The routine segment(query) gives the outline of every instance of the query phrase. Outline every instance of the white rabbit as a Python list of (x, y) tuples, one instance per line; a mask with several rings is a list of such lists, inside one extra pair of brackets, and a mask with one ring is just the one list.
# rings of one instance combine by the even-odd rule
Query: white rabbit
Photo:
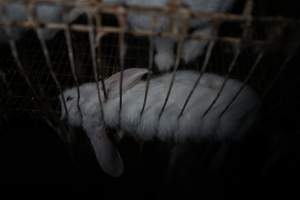
[[(62, 6), (58, 4), (46, 4), (42, 3), (40, 4), (38, 3), (36, 7), (36, 11), (37, 19), (44, 23), (51, 22), (62, 22), (64, 21), (64, 17), (63, 14), (64, 10)], [(55, 36), (59, 31), (60, 30), (56, 29), (43, 28), (41, 31), (42, 35), (45, 40), (49, 40), (55, 37)]]
[[(257, 113), (256, 110), (260, 104), (260, 100), (254, 91), (250, 87), (245, 87), (234, 102), (224, 114), (220, 117), (221, 112), (225, 109), (241, 86), (241, 83), (233, 79), (229, 79), (218, 100), (208, 114), (204, 118), (203, 115), (216, 96), (222, 85), (224, 78), (220, 76), (212, 74), (204, 74), (181, 118), (177, 118), (188, 94), (200, 73), (193, 71), (177, 71), (173, 88), (167, 105), (160, 119), (159, 114), (165, 99), (169, 86), (171, 74), (168, 74), (151, 79), (149, 90), (147, 103), (143, 115), (140, 115), (143, 103), (146, 83), (140, 79), (148, 71), (141, 69), (129, 69), (124, 71), (124, 75), (123, 96), (121, 116), (121, 124), (119, 124), (119, 97), (118, 93), (119, 79), (119, 73), (112, 76), (105, 81), (108, 89), (108, 99), (103, 105), (104, 120), (101, 115), (100, 108), (97, 96), (96, 83), (91, 83), (85, 84), (80, 87), (80, 101), (79, 105), (82, 112), (82, 126), (90, 139), (93, 146), (99, 163), (103, 170), (110, 175), (117, 176), (121, 175), (123, 170), (123, 166), (121, 158), (116, 147), (113, 146), (106, 134), (105, 127), (124, 130), (128, 135), (145, 140), (150, 140), (156, 138), (165, 141), (174, 140), (178, 142), (182, 142), (188, 139), (196, 140), (200, 140), (204, 138), (213, 138), (219, 140), (240, 138), (247, 131), (254, 121)], [(80, 126), (80, 115), (77, 104), (77, 88), (72, 88), (63, 93), (69, 113), (68, 121), (70, 125)], [(61, 117), (66, 118), (64, 110)], [(102, 90), (100, 92), (103, 98)]]
[[(150, 30), (152, 27), (154, 32), (163, 32), (169, 30), (171, 20), (168, 16), (156, 16), (155, 22), (155, 26), (151, 27), (153, 24), (151, 19), (155, 14), (138, 13), (130, 12), (128, 14), (128, 28), (135, 30)], [(175, 64), (175, 59), (174, 48), (177, 42), (173, 39), (164, 37), (155, 37), (154, 42), (156, 53), (154, 59), (159, 71), (168, 71)], [(223, 12), (229, 10), (235, 0), (182, 0), (182, 3), (193, 11), (218, 12)], [(202, 54), (208, 42), (189, 39), (184, 42), (181, 57), (185, 63), (189, 63)], [(172, 0), (102, 0), (102, 3), (108, 4), (125, 5), (134, 5), (148, 7), (166, 7)], [(191, 34), (195, 36), (209, 36), (212, 32), (212, 28), (208, 21), (209, 20), (191, 19), (188, 23), (188, 30), (193, 29), (194, 30)], [(74, 19), (84, 12), (84, 6), (87, 5), (87, 0), (78, 0), (71, 18)], [(178, 33), (180, 30), (180, 24), (179, 20), (171, 19), (176, 22), (176, 26)]]
[[(67, 20), (70, 20), (69, 13), (63, 15), (64, 10), (63, 6), (58, 4), (53, 3), (46, 3), (38, 0), (35, 5), (35, 9), (37, 20), (45, 23), (50, 22), (72, 22)], [(28, 20), (28, 14), (26, 9), (26, 5), (24, 0), (17, 0), (3, 4), (2, 11), (0, 15), (1, 19), (0, 20), (4, 22), (5, 21), (24, 21)], [(46, 40), (51, 40), (57, 34), (59, 30), (54, 29), (42, 28), (41, 31), (42, 37)], [(12, 28), (10, 33), (10, 37), (15, 40), (20, 39), (25, 30), (24, 28)], [(0, 42), (7, 42), (8, 38), (7, 33), (1, 27), (0, 32)]]
[[(11, 2), (3, 5), (1, 8), (0, 17), (0, 21), (2, 22), (15, 20), (16, 21), (21, 21), (26, 20), (27, 16), (26, 15), (26, 10), (23, 4), (19, 1), (14, 1), (16, 2)], [(21, 36), (21, 35), (25, 30), (21, 28), (11, 28), (10, 35), (13, 39), (18, 40)], [(1, 27), (0, 30), (0, 43), (6, 42), (8, 41), (8, 37), (7, 33), (4, 28)]]
[[(160, 71), (167, 71), (174, 65), (175, 61), (174, 48), (176, 41), (172, 39), (168, 38), (156, 37), (154, 41), (156, 50), (155, 63)], [(235, 0), (182, 0), (182, 3), (193, 11), (219, 12), (223, 12), (229, 10)], [(182, 58), (185, 63), (189, 63), (202, 54), (207, 43), (208, 42), (192, 40), (188, 40), (184, 42), (181, 58)], [(131, 28), (139, 30), (150, 30), (152, 23), (151, 18), (156, 14), (152, 14), (128, 13), (128, 22)], [(118, 4), (122, 3), (126, 5), (151, 6), (151, 7), (166, 6), (171, 1), (167, 0), (121, 0), (117, 1), (109, 0), (104, 0), (103, 3), (113, 3)], [(212, 32), (212, 28), (207, 20), (194, 19), (189, 21), (189, 28), (196, 30), (191, 35), (205, 36), (209, 36)], [(170, 25), (171, 19), (167, 16), (158, 16), (156, 20), (155, 26), (153, 31), (158, 32), (167, 31)], [(181, 23), (177, 24), (177, 29), (179, 29), (180, 24)]]
[[(77, 88), (69, 89), (63, 92), (63, 94), (59, 96), (62, 111), (61, 118), (64, 119), (68, 115), (68, 123), (72, 126), (77, 127), (82, 126), (86, 132), (94, 149), (98, 161), (103, 170), (107, 173), (113, 176), (120, 176), (123, 171), (123, 163), (120, 155), (117, 149), (110, 140), (105, 131), (105, 126), (101, 115), (96, 83), (87, 83), (80, 86), (80, 101), (79, 105), (81, 110), (81, 114), (78, 108), (77, 99), (78, 101)], [(124, 80), (123, 89), (126, 90), (129, 88), (133, 87), (140, 78), (142, 76), (148, 72), (146, 69), (137, 69), (133, 68), (124, 71)], [(119, 78), (119, 73), (115, 74), (105, 81), (109, 94), (109, 99), (118, 96)], [(65, 98), (68, 114), (66, 114), (63, 104), (62, 97)], [(99, 90), (102, 100), (104, 100), (103, 91)]]

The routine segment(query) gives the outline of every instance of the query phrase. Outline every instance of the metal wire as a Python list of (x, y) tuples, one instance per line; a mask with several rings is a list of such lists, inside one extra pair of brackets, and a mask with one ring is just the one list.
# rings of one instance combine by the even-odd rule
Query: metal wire
[(282, 73), (283, 73), (288, 66), (288, 65), (293, 58), (294, 58), (297, 53), (298, 48), (299, 50), (300, 44), (300, 43), (298, 44), (290, 50), (288, 55), (284, 62), (280, 67), (277, 73), (274, 77), (272, 81), (271, 81), (269, 85), (264, 91), (262, 95), (262, 100), (264, 100), (273, 88), (274, 86), (280, 78)]
[(74, 80), (76, 85), (77, 93), (77, 108), (79, 112), (81, 120), (81, 124), (82, 122), (83, 117), (80, 105), (80, 93), (78, 75), (76, 70), (74, 56), (72, 43), (70, 30), (69, 27), (65, 29), (65, 35), (68, 51), (69, 58), (70, 64), (71, 69)]
[[(31, 90), (33, 94), (36, 98), (32, 99), (38, 104), (42, 107), (40, 108), (44, 108), (44, 105), (42, 105), (41, 101), (39, 97), (40, 97), (39, 93), (41, 92), (43, 94), (41, 87), (39, 91), (40, 92), (37, 92), (25, 70), (20, 60), (17, 48), (14, 40), (13, 39), (9, 39), (9, 43), (11, 50), (13, 56), (16, 63), (16, 65), (23, 78), (25, 79), (25, 81)], [(66, 142), (66, 139), (59, 129), (55, 128), (54, 130), (55, 130), (57, 134), (62, 140), (62, 141)], [(48, 119), (47, 118), (46, 123), (51, 127), (57, 127)], [(6, 30), (8, 31), (6, 32), (10, 32), (9, 26)], [(50, 110), (48, 106), (47, 111), (49, 111)], [(49, 115), (50, 113), (47, 112), (49, 117)], [(46, 102), (43, 103), (46, 104)]]
[(181, 22), (182, 27), (181, 34), (179, 38), (177, 40), (178, 42), (176, 52), (176, 56), (175, 63), (170, 82), (168, 91), (162, 107), (159, 114), (159, 119), (160, 119), (165, 109), (169, 99), (174, 83), (176, 75), (176, 73), (180, 63), (180, 59), (182, 54), (182, 50), (186, 35), (188, 30), (188, 25), (187, 27), (189, 17), (186, 14), (180, 19), (182, 23)]
[[(37, 27), (35, 30), (37, 34), (40, 44), (41, 45), (43, 54), (45, 58), (46, 64), (47, 66), (53, 81), (54, 81), (55, 85), (59, 92), (62, 96), (63, 107), (65, 111), (66, 115), (66, 119), (68, 120), (68, 116), (69, 114), (66, 103), (65, 97), (61, 86), (54, 71), (50, 57), (48, 49), (40, 27)], [(71, 144), (72, 142), (72, 137), (73, 133), (66, 129), (65, 125), (59, 120), (54, 116), (52, 116), (53, 118), (59, 126), (68, 135), (64, 136), (60, 130), (61, 129), (57, 129), (57, 133), (63, 138), (64, 138), (64, 142)], [(33, 4), (28, 4), (26, 8), (27, 8), (27, 12), (29, 20), (32, 21), (35, 19), (34, 6)], [(45, 102), (47, 109), (45, 109), (49, 111), (53, 110), (51, 106), (46, 102)], [(43, 96), (46, 96), (42, 89), (41, 89)], [(49, 121), (48, 119), (47, 124), (49, 124), (50, 120)], [(54, 112), (49, 112), (52, 113)]]
[(236, 63), (240, 55), (241, 51), (241, 50), (239, 47), (235, 54), (233, 58), (227, 73), (226, 74), (225, 78), (216, 96), (205, 112), (203, 113), (202, 118), (203, 119), (209, 112), (213, 107), (221, 95), (229, 79), (231, 73), (236, 65)]
[[(152, 74), (153, 65), (154, 55), (154, 37), (150, 36), (152, 37), (149, 37), (149, 53), (148, 69), (149, 71), (147, 75), (146, 87), (144, 97), (143, 105), (141, 110), (140, 115), (143, 115), (147, 102), (149, 88), (150, 86), (150, 82)], [(154, 18), (151, 18), (151, 30), (154, 30), (154, 28), (156, 25), (158, 21), (157, 16), (154, 16)], [(141, 120), (141, 117), (140, 118)]]
[[(25, 69), (24, 69), (20, 60), (16, 45), (14, 40), (10, 39), (9, 38), (9, 43), (12, 54), (14, 59), (16, 63), (16, 65), (19, 71), (25, 80), (27, 84), (31, 90), (33, 92), (34, 96), (39, 96), (32, 84), (28, 75), (27, 74)], [(9, 28), (7, 28), (7, 32), (9, 33), (10, 32)]]
[(228, 111), (231, 106), (241, 93), (247, 85), (249, 81), (253, 75), (259, 65), (259, 64), (264, 56), (265, 52), (264, 50), (260, 52), (257, 58), (251, 68), (246, 78), (243, 82), (241, 86), (232, 99), (222, 112), (220, 113), (219, 118), (220, 118)]
[(149, 71), (147, 75), (147, 79), (146, 84), (144, 98), (143, 105), (141, 110), (140, 115), (143, 115), (147, 102), (149, 88), (150, 86), (151, 74), (153, 66), (154, 50), (154, 43), (153, 38), (150, 38), (149, 43), (150, 44), (149, 47), (149, 62), (148, 67)]
[[(119, 48), (120, 74), (119, 97), (119, 123), (121, 128), (122, 97), (124, 92), (123, 83), (124, 79), (123, 75), (126, 48), (125, 43), (125, 32), (137, 36), (145, 36), (150, 37), (148, 69), (151, 73), (154, 65), (153, 60), (155, 48), (153, 42), (153, 38), (158, 37), (165, 37), (173, 39), (177, 41), (176, 60), (167, 92), (160, 112), (159, 117), (163, 115), (171, 95), (180, 61), (180, 57), (184, 40), (189, 39), (204, 41), (209, 41), (209, 43), (199, 76), (194, 84), (185, 100), (178, 117), (179, 118), (183, 115), (190, 100), (208, 67), (216, 43), (221, 42), (225, 42), (234, 45), (239, 45), (241, 46), (234, 54), (224, 80), (220, 89), (211, 103), (202, 115), (202, 119), (209, 113), (219, 99), (242, 52), (244, 44), (251, 45), (254, 47), (265, 47), (266, 40), (252, 39), (253, 23), (263, 23), (267, 26), (272, 23), (278, 23), (293, 24), (300, 25), (300, 20), (289, 19), (281, 17), (252, 17), (253, 5), (251, 0), (247, 1), (243, 14), (214, 13), (210, 12), (194, 12), (186, 8), (183, 8), (177, 0), (173, 6), (168, 6), (161, 8), (134, 6), (111, 6), (100, 3), (88, 2), (89, 6), (93, 8), (97, 6), (101, 14), (105, 13), (117, 16), (119, 25), (115, 27), (107, 26), (102, 25), (99, 19), (100, 15), (95, 15), (95, 8), (91, 11), (87, 10), (88, 24), (67, 24), (64, 22), (40, 22), (34, 17), (33, 9), (30, 10), (29, 20), (23, 22), (17, 21), (0, 21), (0, 28), (15, 27), (19, 27), (35, 29), (37, 33), (49, 71), (47, 79), (52, 79), (57, 90), (63, 95), (62, 90), (62, 84), (58, 80), (57, 75), (52, 67), (56, 65), (51, 62), (48, 48), (41, 32), (41, 27), (49, 29), (64, 30), (66, 40), (69, 59), (73, 78), (77, 88), (77, 107), (82, 118), (82, 113), (79, 105), (80, 101), (79, 79), (74, 56), (74, 51), (71, 36), (71, 31), (85, 32), (89, 34), (90, 54), (92, 62), (93, 72), (97, 87), (98, 98), (102, 117), (104, 116), (103, 109), (103, 104), (108, 97), (104, 79), (107, 75), (102, 72), (101, 57), (101, 41), (102, 36), (112, 33), (118, 33)], [(212, 19), (215, 23), (228, 22), (232, 22), (245, 25), (245, 30), (238, 36), (219, 36), (215, 34), (204, 36), (187, 34), (186, 18), (182, 25), (186, 27), (184, 31), (158, 33), (152, 30), (130, 30), (125, 29), (127, 24), (126, 15), (129, 12), (145, 14), (155, 13), (154, 17), (163, 15), (180, 17), (181, 21), (184, 17), (188, 16), (188, 20), (193, 19)], [(40, 96), (39, 85), (33, 84), (26, 72), (22, 67), (14, 40), (9, 42), (13, 56), (16, 61), (18, 67), (18, 71), (22, 73), (25, 80), (29, 88), (39, 91), (34, 94), (34, 96)], [(226, 112), (238, 97), (255, 72), (260, 62), (264, 56), (265, 50), (263, 50), (256, 59), (241, 87), (228, 105), (221, 113), (220, 117)], [(268, 94), (283, 72), (294, 55), (289, 55), (286, 59), (274, 78), (262, 94), (263, 98)], [(143, 115), (147, 106), (147, 102), (152, 74), (147, 75), (143, 104), (140, 115)], [(69, 116), (64, 96), (62, 100), (64, 110)], [(58, 1), (64, 5), (69, 5), (74, 6), (74, 2)], [(29, 1), (31, 8), (38, 5), (36, 1)], [(105, 101), (102, 100), (100, 86), (101, 81)], [(49, 84), (44, 86), (48, 89), (53, 86)], [(35, 79), (42, 78), (40, 75), (33, 78)], [(96, 25), (92, 20), (96, 18)], [(45, 0), (40, 2), (50, 3)], [(47, 96), (43, 93), (42, 96)]]
[(102, 119), (104, 119), (104, 115), (103, 104), (101, 96), (99, 83), (98, 76), (99, 78), (97, 67), (97, 63), (96, 52), (96, 47), (95, 42), (96, 44), (95, 33), (95, 29), (93, 25), (93, 19), (91, 15), (89, 14), (87, 14), (88, 18), (88, 22), (90, 26), (89, 37), (90, 46), (91, 50), (92, 63), (94, 78), (96, 83), (97, 93), (100, 108), (100, 112)]
[(217, 101), (220, 97), (229, 79), (232, 72), (241, 53), (241, 44), (243, 44), (243, 41), (247, 41), (252, 23), (252, 16), (253, 4), (252, 0), (247, 0), (244, 10), (243, 15), (249, 18), (250, 20), (246, 22), (245, 28), (244, 29), (241, 40), (241, 43), (237, 45), (237, 49), (238, 48), (235, 52), (235, 54), (229, 67), (224, 80), (216, 96), (205, 112), (203, 113), (202, 118), (202, 119), (205, 118), (205, 117), (213, 107)]
[[(40, 27), (36, 27), (36, 29), (35, 29), (42, 48), (43, 53), (45, 58), (46, 64), (50, 72), (50, 74), (57, 88), (62, 96), (62, 100), (64, 109), (68, 118), (68, 110), (67, 108), (65, 99), (62, 88), (57, 78), (53, 69), (52, 63), (50, 57), (47, 46), (42, 34), (41, 29)], [(26, 5), (26, 11), (28, 15), (28, 17), (30, 21), (34, 21), (35, 17), (34, 9), (34, 5), (32, 3)]]
[[(97, 51), (97, 65), (99, 70), (103, 69), (102, 68), (101, 56), (101, 39), (103, 35), (102, 34), (97, 32), (96, 35)], [(103, 71), (104, 70), (100, 71), (100, 81), (102, 85), (102, 89), (104, 94), (104, 100), (106, 101), (108, 98), (108, 96), (106, 87), (104, 79), (104, 75)], [(101, 19), (99, 15), (97, 15), (95, 16), (96, 22), (96, 27), (101, 27)]]
[(67, 107), (65, 98), (63, 92), (62, 88), (57, 78), (53, 69), (52, 63), (50, 57), (47, 47), (46, 43), (43, 37), (40, 29), (38, 28), (36, 31), (41, 45), (44, 56), (45, 56), (46, 64), (49, 70), (51, 76), (56, 86), (59, 91), (59, 92), (62, 96), (62, 98), (63, 106), (67, 115), (67, 117), (69, 113)]
[(125, 30), (126, 26), (125, 17), (124, 13), (122, 13), (117, 16), (118, 18), (119, 24), (120, 22), (121, 31), (119, 34), (119, 51), (120, 71), (120, 75), (119, 94), (119, 127), (122, 127), (122, 121), (121, 117), (122, 109), (122, 105), (123, 87), (123, 79), (124, 63), (126, 50), (125, 43)]
[(204, 63), (201, 69), (201, 71), (191, 90), (188, 95), (182, 108), (178, 116), (178, 119), (181, 118), (191, 98), (199, 83), (207, 68), (212, 52), (213, 49), (215, 44), (215, 41), (211, 41), (209, 45), (208, 50), (206, 52)]
[[(102, 13), (117, 15), (124, 13), (124, 9), (126, 12), (151, 13), (155, 13), (155, 15), (177, 15), (183, 11), (188, 13), (192, 19), (213, 19), (218, 21), (237, 22), (241, 23), (243, 22), (252, 21), (262, 23), (285, 23), (300, 24), (300, 20), (296, 20), (280, 17), (258, 17), (254, 18), (251, 16), (225, 13), (203, 12), (195, 12), (185, 8), (177, 7), (177, 9), (172, 9), (167, 7), (163, 8), (144, 7), (127, 5), (126, 8), (122, 6), (113, 6), (105, 4), (99, 3), (95, 4), (92, 2), (86, 2), (91, 7), (96, 6), (100, 8)], [(40, 22), (36, 20), (30, 21), (22, 21), (0, 22), (0, 26), (8, 26), (6, 25), (28, 28), (33, 29), (42, 26), (48, 29), (64, 30), (67, 25), (63, 22), (57, 23), (59, 22)], [(170, 37), (175, 39), (179, 37), (180, 33), (159, 33), (151, 31), (143, 30), (127, 30), (127, 32), (136, 36), (155, 36)], [(238, 43), (241, 39), (236, 37), (217, 37), (217, 38), (198, 36), (186, 36), (190, 38), (197, 40), (202, 40), (209, 41), (213, 39), (220, 41), (232, 43)], [(70, 30), (72, 31), (89, 32), (90, 26), (81, 24), (74, 24), (70, 26)], [(96, 29), (101, 29), (101, 32), (108, 34), (109, 33), (120, 33), (122, 30), (118, 27), (113, 27), (107, 26), (105, 27), (99, 27)], [(68, 5), (74, 8), (74, 3), (71, 2), (59, 1), (60, 4), (64, 6)], [(252, 41), (252, 44), (261, 44), (265, 41)], [(36, 2), (30, 1), (33, 6), (36, 6)], [(50, 3), (46, 1), (40, 1), (40, 3), (46, 3)]]

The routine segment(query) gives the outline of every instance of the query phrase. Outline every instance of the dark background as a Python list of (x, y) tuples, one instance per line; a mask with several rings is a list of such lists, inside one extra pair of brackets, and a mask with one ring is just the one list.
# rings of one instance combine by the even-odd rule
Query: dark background
[[(111, 197), (139, 199), (168, 198), (191, 198), (195, 194), (199, 199), (205, 197), (226, 199), (232, 198), (243, 199), (280, 197), (285, 198), (290, 198), (298, 194), (300, 161), (299, 149), (300, 135), (299, 117), (300, 111), (300, 81), (298, 71), (300, 51), (291, 61), (265, 102), (266, 106), (260, 121), (245, 140), (239, 144), (231, 144), (229, 152), (223, 164), (217, 169), (209, 168), (210, 157), (201, 157), (205, 148), (213, 149), (208, 155), (215, 155), (220, 144), (207, 141), (201, 146), (191, 145), (203, 160), (200, 164), (189, 161), (189, 157), (183, 157), (170, 184), (165, 184), (166, 170), (166, 161), (168, 157), (168, 151), (165, 144), (158, 144), (154, 142), (145, 144), (142, 154), (136, 153), (139, 147), (128, 139), (121, 143), (121, 149), (124, 155), (131, 155), (125, 157), (126, 172), (119, 180), (112, 178), (104, 174), (98, 166), (85, 136), (81, 131), (77, 131), (77, 141), (74, 147), (75, 164), (72, 160), (66, 148), (57, 135), (45, 123), (37, 114), (24, 111), (14, 112), (10, 111), (1, 124), (0, 143), (0, 183), (12, 185), (10, 194), (18, 193), (19, 188), (26, 193), (35, 194), (38, 190), (50, 195), (56, 192), (62, 192), (68, 195), (81, 193), (88, 194), (97, 194), (96, 198)], [(263, 0), (256, 3), (256, 11), (258, 15), (281, 16), (299, 18), (299, 7), (295, 1)], [(49, 186), (15, 186), (20, 183), (29, 184), (62, 184)], [(269, 55), (267, 64), (273, 63), (277, 59)], [(0, 47), (2, 54), (9, 56), (4, 47)], [(21, 45), (30, 44), (32, 41), (22, 41)], [(1, 58), (2, 66), (7, 61)], [(31, 48), (27, 53), (33, 51), (34, 43)], [(34, 57), (27, 62), (35, 62)], [(5, 187), (0, 186), (4, 191), (8, 191)]]

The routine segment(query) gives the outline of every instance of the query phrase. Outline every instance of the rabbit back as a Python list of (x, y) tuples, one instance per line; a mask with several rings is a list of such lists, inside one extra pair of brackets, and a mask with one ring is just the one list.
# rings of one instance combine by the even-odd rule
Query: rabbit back
[[(230, 79), (227, 83), (219, 98), (212, 108), (204, 118), (203, 115), (215, 98), (225, 78), (212, 74), (204, 74), (201, 80), (193, 94), (182, 116), (178, 118), (181, 110), (187, 97), (199, 75), (197, 72), (187, 71), (177, 72), (173, 87), (166, 107), (160, 118), (159, 115), (168, 90), (171, 77), (171, 74), (161, 76), (151, 80), (145, 110), (141, 116), (141, 110), (143, 106), (144, 96), (146, 84), (142, 82), (125, 92), (123, 96), (121, 116), (121, 128), (136, 137), (148, 140), (155, 138), (166, 140), (171, 138), (177, 140), (194, 139), (208, 137), (223, 138), (239, 132), (244, 119), (253, 109), (259, 105), (259, 100), (252, 88), (246, 87), (224, 115), (220, 119), (220, 113), (225, 109), (241, 86), (240, 82)], [(106, 125), (113, 127), (119, 127), (119, 117), (119, 97), (108, 102), (104, 108), (104, 114)]]

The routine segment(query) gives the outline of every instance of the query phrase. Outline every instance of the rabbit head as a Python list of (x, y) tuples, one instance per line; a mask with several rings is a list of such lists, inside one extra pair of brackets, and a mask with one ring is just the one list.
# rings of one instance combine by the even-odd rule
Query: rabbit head
[[(77, 127), (81, 126), (81, 115), (82, 115), (80, 108), (82, 109), (82, 105), (85, 105), (89, 99), (92, 94), (97, 91), (96, 89), (96, 85), (93, 83), (87, 83), (82, 85), (78, 88), (76, 87), (69, 89), (65, 90), (62, 94), (59, 95), (60, 104), (61, 108), (61, 120), (66, 119), (68, 124), (72, 126)], [(66, 106), (65, 108), (64, 103), (65, 101)], [(64, 97), (64, 102), (63, 100)]]
[[(61, 108), (61, 119), (64, 119), (68, 118), (68, 123), (72, 126), (81, 126), (80, 118), (80, 112), (79, 108), (81, 108), (83, 112), (93, 112), (89, 108), (99, 103), (97, 97), (97, 85), (94, 83), (86, 83), (78, 87), (74, 87), (70, 89), (65, 90), (59, 97)], [(123, 82), (122, 87), (123, 91), (127, 90), (132, 87), (139, 82), (144, 75), (147, 74), (148, 70), (140, 68), (131, 68), (123, 71)], [(119, 93), (119, 89), (120, 83), (121, 72), (119, 72), (114, 74), (110, 77), (104, 81), (105, 85), (107, 89), (108, 97), (109, 99), (117, 97)], [(100, 94), (103, 100), (104, 98), (103, 91), (100, 89)], [(66, 110), (64, 104), (64, 100), (66, 104)]]
[[(97, 90), (97, 85), (94, 83), (86, 83), (77, 88), (77, 87), (66, 90), (59, 96), (62, 111), (61, 118), (63, 119), (67, 119), (67, 123), (72, 126), (82, 126), (90, 140), (91, 144), (96, 155), (97, 160), (104, 172), (114, 177), (120, 176), (123, 172), (123, 162), (117, 147), (112, 139), (106, 131), (105, 123), (100, 114), (99, 109), (100, 109)], [(148, 71), (147, 69), (132, 68), (123, 71), (123, 81), (122, 88), (124, 92), (140, 82), (142, 78)], [(121, 72), (118, 72), (104, 81), (107, 89), (108, 97), (107, 101), (109, 101), (113, 98), (118, 98)], [(63, 103), (62, 98), (65, 99), (68, 116), (66, 113)], [(103, 92), (100, 88), (100, 94), (103, 98)], [(105, 101), (103, 105), (105, 111)], [(79, 92), (80, 96), (78, 96), (78, 88)], [(80, 98), (78, 103), (78, 97)]]

